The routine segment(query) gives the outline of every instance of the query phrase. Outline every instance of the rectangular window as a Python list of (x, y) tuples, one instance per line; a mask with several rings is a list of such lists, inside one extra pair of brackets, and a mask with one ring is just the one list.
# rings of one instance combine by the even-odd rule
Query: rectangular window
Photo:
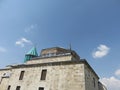
[(44, 88), (43, 87), (39, 87), (39, 89), (37, 90), (44, 90)]
[(41, 76), (41, 80), (45, 80), (46, 78), (47, 70), (42, 70)]
[(20, 90), (20, 88), (22, 87), (18, 86), (17, 85), (16, 90)]
[(19, 80), (22, 80), (24, 75), (25, 71), (21, 71), (20, 75)]
[(9, 85), (7, 89), (8, 90), (10, 90), (11, 86)]
[(95, 78), (93, 78), (93, 83), (95, 88)]

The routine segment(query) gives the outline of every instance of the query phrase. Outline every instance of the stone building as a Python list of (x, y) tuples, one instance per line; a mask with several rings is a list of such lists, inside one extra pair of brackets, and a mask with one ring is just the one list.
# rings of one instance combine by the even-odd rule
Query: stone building
[(33, 47), (25, 56), (25, 63), (16, 65), (10, 65), (3, 69), (0, 69), (0, 90), (106, 90), (106, 88), (100, 83), (98, 75), (95, 72), (85, 59), (80, 59), (80, 58), (75, 51), (58, 47), (49, 48), (45, 49), (42, 50), (39, 56), (38, 55), (35, 47)]

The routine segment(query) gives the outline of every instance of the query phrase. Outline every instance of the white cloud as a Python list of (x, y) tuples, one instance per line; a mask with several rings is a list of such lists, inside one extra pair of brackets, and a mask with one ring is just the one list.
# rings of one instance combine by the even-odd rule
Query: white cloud
[(21, 40), (16, 41), (16, 43), (15, 44), (19, 46), (24, 47), (26, 43), (27, 44), (31, 44), (33, 43), (29, 40), (23, 37), (24, 38), (19, 39)]
[(37, 24), (33, 24), (25, 28), (25, 32), (30, 32), (30, 31), (35, 29), (37, 26)]
[(105, 45), (101, 45), (103, 44), (99, 45), (97, 48), (97, 50), (95, 50), (92, 54), (93, 58), (101, 58), (105, 56), (109, 53), (110, 48)]
[(107, 90), (120, 90), (120, 79), (118, 79), (113, 76), (109, 78), (103, 78), (100, 80), (107, 88)]
[(0, 52), (4, 53), (5, 52), (7, 51), (6, 48), (2, 47), (0, 47)]
[(115, 75), (118, 76), (120, 76), (120, 69), (119, 69), (115, 71)]

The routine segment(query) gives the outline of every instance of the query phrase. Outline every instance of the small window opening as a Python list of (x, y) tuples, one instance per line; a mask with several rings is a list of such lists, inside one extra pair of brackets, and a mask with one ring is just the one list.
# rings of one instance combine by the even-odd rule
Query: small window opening
[(45, 80), (46, 78), (47, 70), (42, 70), (41, 76), (41, 80)]
[(18, 86), (17, 85), (16, 90), (20, 90), (20, 88), (22, 87)]
[(39, 89), (37, 90), (44, 90), (44, 88), (43, 87), (39, 87)]
[(11, 86), (9, 85), (7, 89), (8, 90), (10, 90)]
[(20, 75), (19, 80), (22, 80), (24, 76), (25, 71), (21, 71)]

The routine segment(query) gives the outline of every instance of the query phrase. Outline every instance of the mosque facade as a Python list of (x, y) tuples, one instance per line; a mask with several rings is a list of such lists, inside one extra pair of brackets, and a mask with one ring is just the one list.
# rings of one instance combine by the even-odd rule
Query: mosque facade
[(96, 73), (88, 63), (87, 60), (83, 59), (81, 59), (77, 53), (74, 50), (61, 48), (60, 47), (56, 47), (44, 49), (41, 52), (39, 56), (38, 57), (37, 51), (35, 47), (34, 47), (25, 55), (25, 59), (23, 64), (11, 65), (10, 65), (3, 69), (0, 69), (0, 90), (107, 90), (105, 86), (99, 81), (99, 77)]

